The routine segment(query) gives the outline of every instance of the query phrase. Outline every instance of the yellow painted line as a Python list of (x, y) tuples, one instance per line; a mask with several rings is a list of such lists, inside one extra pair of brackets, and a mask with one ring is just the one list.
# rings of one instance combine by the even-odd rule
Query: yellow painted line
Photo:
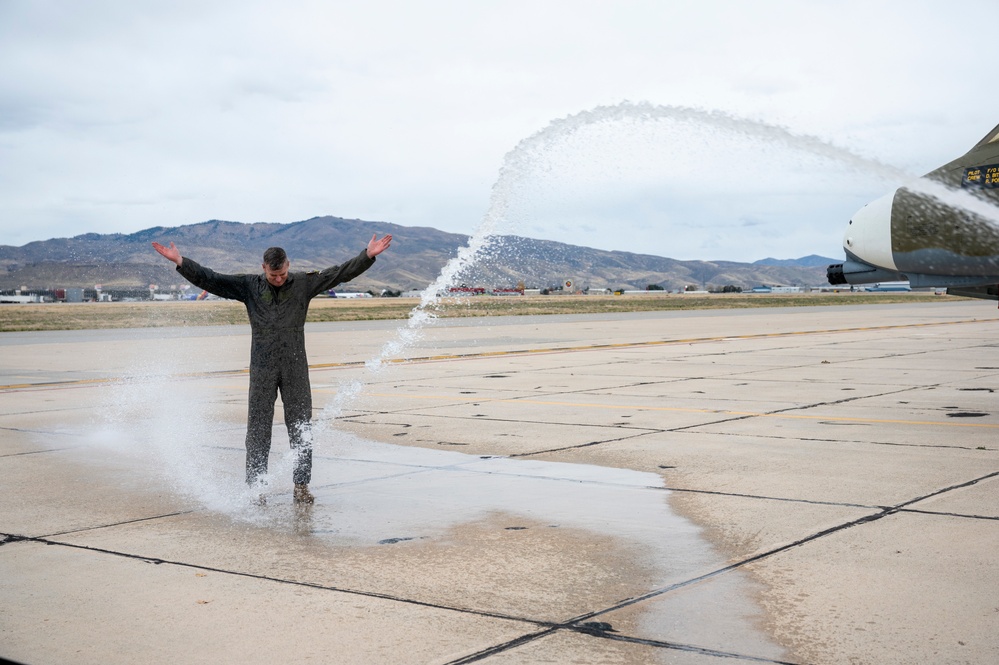
[[(931, 327), (960, 324), (981, 323), (991, 323), (991, 320), (970, 319), (962, 320), (848, 328), (749, 334), (745, 335), (724, 335), (705, 337), (645, 341), (580, 345), (576, 346), (476, 352), (471, 353), (387, 359), (382, 362), (389, 364), (400, 364), (447, 361), (508, 356), (515, 356), (535, 354), (554, 354), (595, 350), (618, 349), (717, 342), (722, 341), (738, 341), (811, 335), (863, 332)], [(328, 363), (310, 365), (310, 369), (336, 369), (364, 365), (363, 361), (362, 362)]]
[[(589, 344), (577, 346), (477, 352), (464, 354), (447, 354), (407, 358), (383, 359), (384, 364), (412, 364), (430, 362), (444, 362), (506, 356), (523, 356), (535, 354), (556, 354), (597, 350), (620, 349), (744, 340), (763, 339), (798, 336), (908, 329), (978, 323), (992, 323), (992, 320), (969, 319), (963, 320), (903, 324), (850, 328), (749, 334), (745, 335), (723, 335), (706, 337), (599, 344)], [(0, 392), (11, 391), (54, 389), (111, 383), (123, 380), (119, 377), (33, 383), (0, 385)], [(248, 374), (248, 369), (195, 372), (171, 375), (169, 379), (204, 378), (243, 375)], [(367, 361), (353, 361), (349, 362), (309, 364), (310, 370), (341, 369), (363, 367)]]
[(524, 399), (502, 399), (483, 397), (472, 397), (441, 395), (408, 395), (392, 393), (362, 393), (365, 397), (398, 398), (420, 400), (439, 400), (484, 403), (499, 403), (523, 405), (555, 406), (588, 409), (600, 409), (686, 413), (715, 414), (723, 416), (730, 416), (846, 422), (878, 424), (925, 425), (948, 427), (999, 429), (999, 424), (891, 419), (881, 419), (803, 414), (746, 412), (720, 409), (706, 409), (675, 407), (663, 407), (583, 403)]
[[(95, 385), (101, 385), (117, 383), (126, 383), (131, 380), (147, 378), (146, 377), (109, 377), (32, 383), (0, 385), (0, 392), (14, 392), (26, 390), (50, 390)], [(170, 380), (223, 377), (249, 374), (248, 368), (238, 370), (228, 370), (204, 372), (194, 372), (156, 376), (155, 378)]]
[(114, 379), (99, 378), (97, 379), (82, 379), (70, 381), (35, 383), (13, 384), (0, 386), (0, 391), (47, 388), (82, 385), (99, 384), (108, 383)]

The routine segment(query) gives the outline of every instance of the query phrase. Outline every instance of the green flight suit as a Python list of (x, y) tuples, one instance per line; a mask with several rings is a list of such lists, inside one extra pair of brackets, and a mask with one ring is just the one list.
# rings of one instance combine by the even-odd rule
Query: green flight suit
[(308, 484), (311, 479), (312, 447), (310, 425), (312, 413), (312, 399), (304, 332), (304, 326), (311, 298), (341, 283), (355, 279), (375, 262), (364, 250), (349, 262), (320, 271), (289, 273), (286, 282), (280, 287), (271, 286), (264, 274), (242, 274), (230, 275), (217, 273), (186, 257), (177, 269), (183, 277), (198, 287), (220, 297), (243, 302), (248, 313), (252, 334), (249, 380), (248, 417), (246, 439), (246, 479), (250, 484), (267, 471), (276, 397), (280, 390), (290, 442), (298, 456), (293, 475), (295, 484)]

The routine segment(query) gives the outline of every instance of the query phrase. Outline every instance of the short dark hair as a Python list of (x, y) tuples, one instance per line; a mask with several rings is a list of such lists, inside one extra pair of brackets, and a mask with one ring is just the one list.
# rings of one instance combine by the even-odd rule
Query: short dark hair
[(281, 270), (288, 261), (287, 255), (284, 249), (279, 247), (270, 247), (264, 252), (263, 259), (264, 264), (268, 266), (272, 270)]

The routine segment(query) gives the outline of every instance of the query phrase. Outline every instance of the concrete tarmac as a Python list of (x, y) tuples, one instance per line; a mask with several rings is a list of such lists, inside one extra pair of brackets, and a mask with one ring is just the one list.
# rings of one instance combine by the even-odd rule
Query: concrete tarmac
[(265, 507), (242, 482), (249, 334), (246, 326), (0, 334), (0, 657), (23, 663), (545, 663), (999, 663), (999, 444), (997, 317), (993, 302), (943, 302), (890, 305), (444, 320), (416, 332), (395, 321), (310, 325), (307, 330), (315, 405), (314, 507), (291, 504), (291, 459), (278, 405)]

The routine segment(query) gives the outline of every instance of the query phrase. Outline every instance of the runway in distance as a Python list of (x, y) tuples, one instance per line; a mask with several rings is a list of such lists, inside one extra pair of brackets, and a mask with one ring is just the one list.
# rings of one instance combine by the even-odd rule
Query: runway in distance
[(964, 155), (879, 199), (874, 200), (855, 213), (848, 225), (844, 238), (845, 262), (828, 266), (827, 275), (831, 285), (908, 281), (911, 287), (946, 287), (948, 294), (999, 300), (999, 129), (998, 125)]

